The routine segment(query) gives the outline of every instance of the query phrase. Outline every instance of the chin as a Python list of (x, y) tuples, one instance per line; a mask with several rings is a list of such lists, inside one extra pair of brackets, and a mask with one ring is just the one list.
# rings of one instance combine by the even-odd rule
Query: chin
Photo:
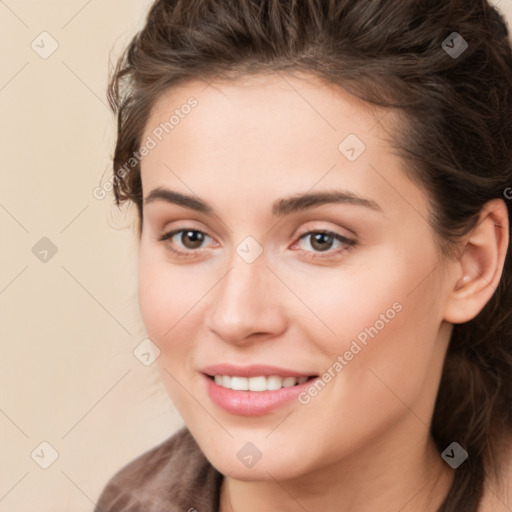
[(236, 440), (232, 440), (220, 447), (222, 451), (218, 449), (213, 450), (203, 450), (203, 452), (211, 464), (222, 474), (241, 481), (257, 481), (284, 480), (299, 477), (308, 471), (304, 464), (304, 459), (297, 463), (297, 454), (290, 453), (289, 456), (281, 451), (282, 444), (278, 447), (265, 447), (261, 449), (261, 457), (251, 465), (251, 459), (244, 462), (244, 458), (245, 453), (251, 453), (251, 449), (245, 448), (245, 452), (242, 451), (246, 445)]

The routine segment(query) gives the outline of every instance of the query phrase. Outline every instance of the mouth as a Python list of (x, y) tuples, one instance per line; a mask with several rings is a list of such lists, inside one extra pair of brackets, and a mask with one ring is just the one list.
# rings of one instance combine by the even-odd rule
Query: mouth
[(220, 364), (201, 369), (206, 386), (206, 391), (213, 403), (220, 407), (230, 414), (241, 416), (260, 416), (268, 413), (292, 401), (309, 386), (311, 382), (318, 378), (318, 374), (307, 373), (294, 370), (279, 368), (274, 366), (254, 365), (243, 367), (226, 364)]
[(316, 378), (316, 375), (311, 376), (289, 377), (285, 377), (277, 375), (266, 376), (262, 375), (248, 378), (248, 377), (228, 375), (205, 375), (211, 380), (220, 387), (237, 391), (252, 391), (256, 392), (275, 391), (284, 388), (288, 388), (301, 385)]

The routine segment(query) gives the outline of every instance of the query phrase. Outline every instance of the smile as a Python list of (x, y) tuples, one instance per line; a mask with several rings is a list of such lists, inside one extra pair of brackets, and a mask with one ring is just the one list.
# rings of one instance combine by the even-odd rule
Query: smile
[(275, 375), (271, 376), (257, 376), (248, 378), (239, 376), (215, 375), (213, 378), (216, 384), (224, 388), (240, 391), (254, 391), (258, 392), (278, 390), (282, 388), (287, 388), (305, 383), (305, 382), (311, 378), (306, 376), (298, 377), (283, 377)]

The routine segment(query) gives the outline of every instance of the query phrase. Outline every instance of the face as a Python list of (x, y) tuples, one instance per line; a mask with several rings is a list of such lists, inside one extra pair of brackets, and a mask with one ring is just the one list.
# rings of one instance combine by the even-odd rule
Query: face
[(170, 397), (208, 459), (220, 472), (244, 480), (291, 479), (352, 459), (385, 443), (403, 446), (403, 431), (416, 440), (425, 435), (432, 411), (449, 334), (442, 310), (448, 291), (443, 279), (443, 265), (428, 217), (428, 197), (405, 176), (405, 163), (393, 154), (386, 136), (399, 121), (393, 114), (373, 111), (345, 92), (321, 84), (311, 77), (261, 75), (229, 83), (193, 83), (171, 90), (155, 105), (142, 138), (152, 147), (141, 163), (144, 204), (139, 259), (139, 304), (148, 336), (161, 352), (156, 362)]

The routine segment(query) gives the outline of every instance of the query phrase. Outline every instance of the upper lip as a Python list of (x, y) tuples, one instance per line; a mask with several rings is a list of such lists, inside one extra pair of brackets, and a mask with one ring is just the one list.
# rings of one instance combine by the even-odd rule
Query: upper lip
[(270, 376), (293, 377), (306, 377), (317, 376), (313, 373), (306, 373), (299, 371), (273, 366), (260, 364), (256, 364), (245, 366), (238, 366), (227, 363), (221, 363), (204, 367), (201, 371), (205, 374), (211, 376), (220, 375), (245, 377), (247, 378), (259, 376)]

